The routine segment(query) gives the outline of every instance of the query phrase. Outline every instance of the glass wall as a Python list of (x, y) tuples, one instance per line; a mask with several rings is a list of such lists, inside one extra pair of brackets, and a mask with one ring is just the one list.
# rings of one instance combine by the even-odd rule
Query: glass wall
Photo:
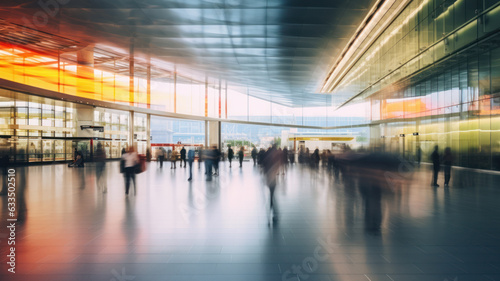
[[(128, 148), (129, 130), (129, 120), (130, 116), (129, 112), (100, 108), (96, 108), (94, 111), (94, 126), (104, 126), (104, 132), (93, 131), (93, 140), (97, 142), (102, 142), (107, 158), (120, 158), (122, 150)], [(145, 148), (144, 141), (146, 141), (146, 124), (145, 115), (136, 114), (138, 115), (137, 120), (134, 119), (134, 129), (137, 129), (138, 134), (135, 136), (135, 140), (138, 144), (138, 149), (142, 149), (140, 153), (145, 153)], [(97, 148), (97, 144), (93, 144), (94, 151)]]
[(161, 147), (168, 153), (174, 149), (179, 152), (182, 147), (191, 147), (197, 149), (203, 145), (205, 141), (205, 121), (198, 121), (177, 119), (155, 116), (151, 116), (151, 141), (152, 157), (155, 158)]
[(27, 95), (21, 93), (0, 89), (0, 123), (1, 137), (9, 141), (2, 143), (2, 151), (8, 151), (12, 157), (11, 161), (20, 162), (44, 162), (63, 161), (73, 159), (72, 148), (72, 143), (64, 140), (72, 137), (75, 131), (74, 110), (73, 105), (69, 103)]
[(412, 82), (382, 90), (371, 98), (371, 120), (382, 122), (382, 124), (372, 126), (372, 131), (378, 131), (378, 134), (372, 134), (372, 144), (382, 146), (386, 151), (399, 152), (408, 158), (415, 154), (416, 148), (421, 147), (423, 160), (427, 160), (435, 145), (439, 145), (441, 153), (447, 146), (451, 148), (454, 155), (454, 165), (484, 169), (500, 169), (500, 48), (496, 40), (484, 42), (469, 49), (466, 54), (435, 67), (413, 78)]
[[(133, 89), (130, 89), (130, 78), (122, 72), (115, 72), (74, 64), (77, 54), (73, 52), (64, 53), (57, 57), (52, 57), (16, 46), (0, 43), (0, 74), (2, 78), (23, 84), (75, 96), (142, 108), (147, 108), (171, 113), (234, 120), (294, 125), (327, 126), (329, 115), (336, 116), (331, 102), (326, 95), (323, 103), (314, 102), (314, 106), (307, 107), (308, 100), (291, 105), (280, 104), (272, 101), (278, 100), (272, 92), (257, 97), (251, 88), (228, 84), (227, 80), (204, 77), (198, 79), (185, 77), (177, 73), (169, 73), (162, 70), (155, 71), (155, 67), (150, 65), (152, 73), (160, 73), (150, 79), (150, 85), (145, 77), (133, 77)], [(31, 111), (30, 115), (35, 116), (40, 109), (27, 106)], [(35, 126), (38, 116), (27, 123)], [(43, 119), (47, 124), (53, 120)], [(136, 74), (145, 75), (140, 70)], [(53, 111), (52, 107), (47, 109), (49, 111)]]
[(365, 98), (388, 85), (417, 71), (425, 68), (439, 61), (471, 44), (496, 32), (500, 26), (500, 7), (497, 1), (461, 0), (420, 0), (411, 2), (381, 34), (340, 81), (334, 92), (364, 93), (359, 99)]
[[(127, 147), (129, 135), (129, 112), (89, 107), (82, 109), (90, 113), (89, 120), (85, 120), (86, 124), (104, 127), (104, 132), (91, 131), (90, 135), (79, 135), (80, 129), (77, 125), (79, 117), (77, 113), (80, 105), (62, 101), (34, 96), (4, 89), (0, 89), (0, 138), (8, 141), (0, 143), (0, 150), (11, 154), (11, 161), (18, 163), (35, 162), (46, 162), (69, 161), (74, 159), (74, 152), (75, 148), (81, 153), (86, 161), (91, 161), (98, 142), (102, 142), (108, 158), (121, 158), (121, 150)], [(138, 114), (135, 129), (138, 134), (136, 141), (143, 151), (140, 153), (145, 153), (146, 131), (146, 115)]]
[(152, 145), (173, 144), (195, 144), (200, 145), (205, 143), (205, 121), (198, 121), (177, 119), (155, 116), (151, 116), (151, 141)]

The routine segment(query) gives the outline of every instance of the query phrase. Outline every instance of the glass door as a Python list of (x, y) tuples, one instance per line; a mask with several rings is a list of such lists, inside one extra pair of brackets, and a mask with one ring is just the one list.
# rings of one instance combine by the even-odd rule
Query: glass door
[(27, 161), (27, 157), (28, 153), (27, 149), (28, 145), (28, 139), (26, 138), (20, 138), (17, 140), (16, 147), (15, 162), (23, 163)]
[(64, 140), (56, 140), (54, 141), (55, 157), (55, 161), (64, 161), (65, 159), (65, 149)]
[(90, 148), (91, 150), (90, 144), (90, 140), (77, 140), (79, 141), (74, 141), (74, 147), (76, 147), (78, 152), (83, 156), (84, 161), (90, 161)]
[(66, 160), (69, 160), (73, 161), (74, 160), (73, 149), (73, 145), (71, 140), (67, 140), (65, 141), (66, 145), (65, 148)]
[(120, 142), (116, 141), (112, 141), (111, 144), (111, 158), (119, 158), (120, 156)]
[(28, 150), (29, 158), (29, 162), (40, 162), (41, 160), (41, 140), (39, 139), (30, 139), (29, 142)]
[(43, 161), (54, 161), (54, 140), (44, 140), (42, 141), (43, 147)]

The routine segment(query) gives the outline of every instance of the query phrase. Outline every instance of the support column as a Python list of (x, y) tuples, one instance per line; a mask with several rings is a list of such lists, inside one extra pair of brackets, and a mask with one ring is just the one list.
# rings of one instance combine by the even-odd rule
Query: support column
[(132, 37), (131, 39), (130, 46), (129, 65), (129, 104), (130, 106), (134, 106), (134, 99), (135, 101), (134, 94), (134, 42)]
[[(147, 68), (147, 108), (150, 109), (151, 107), (151, 65), (149, 64)], [(148, 116), (148, 121), (149, 119), (149, 114)]]
[(216, 145), (220, 150), (221, 148), (221, 122), (219, 121), (208, 121), (208, 134), (209, 140), (208, 145), (213, 146), (211, 145)]
[(81, 152), (83, 153), (84, 157), (91, 157), (86, 160), (92, 161), (93, 155), (93, 146), (92, 148), (93, 143), (92, 139), (94, 136), (94, 131), (91, 129), (81, 129), (82, 125), (92, 126), (94, 119), (94, 107), (92, 106), (81, 104), (77, 104), (75, 107), (76, 128), (75, 133), (75, 137), (84, 138), (90, 139), (89, 143), (88, 152), (83, 147)]
[(86, 97), (91, 98), (95, 98), (94, 71), (94, 45), (90, 45), (86, 47), (77, 51), (77, 92), (78, 96)]
[(226, 120), (228, 115), (227, 108), (228, 108), (227, 105), (227, 90), (228, 92), (227, 85), (227, 79), (225, 82), (225, 118)]
[(86, 129), (82, 130), (81, 127), (83, 125), (93, 126), (94, 116), (94, 107), (92, 106), (81, 104), (76, 104), (76, 109), (75, 107), (76, 115), (75, 113), (76, 121), (76, 131), (75, 129), (76, 136), (74, 137), (85, 138), (92, 138), (94, 137), (93, 130), (89, 129)]
[(177, 105), (176, 107), (177, 103), (177, 72), (174, 72), (174, 113), (177, 113)]
[(205, 117), (208, 117), (208, 78), (206, 78), (205, 85)]
[(151, 148), (151, 115), (149, 114), (147, 114), (146, 134), (147, 134), (146, 138), (147, 140), (147, 149), (150, 149), (148, 150), (152, 151)]
[(219, 78), (219, 96), (218, 111), (218, 115), (220, 119), (221, 117), (221, 99), (222, 95), (221, 97), (222, 93), (221, 85), (221, 81)]
[(208, 147), (209, 143), (209, 121), (206, 121), (205, 119), (205, 137), (204, 146), (207, 147)]
[(128, 143), (129, 147), (133, 146), (135, 142), (135, 138), (136, 139), (134, 135), (135, 130), (134, 129), (134, 112), (132, 111), (130, 111), (129, 124), (129, 134)]

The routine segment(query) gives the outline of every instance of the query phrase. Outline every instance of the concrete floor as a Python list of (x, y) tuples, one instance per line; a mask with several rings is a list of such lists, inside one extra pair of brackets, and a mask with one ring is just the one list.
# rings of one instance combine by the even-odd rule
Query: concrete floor
[(426, 165), (402, 176), (411, 179), (400, 185), (378, 189), (366, 189), (359, 186), (354, 179), (336, 179), (322, 171), (313, 171), (301, 166), (293, 166), (280, 178), (276, 193), (279, 220), (273, 221), (268, 206), (269, 194), (258, 168), (246, 161), (242, 169), (222, 162), (220, 176), (206, 182), (202, 170), (195, 164), (194, 181), (188, 182), (187, 168), (170, 169), (170, 162), (161, 169), (152, 162), (147, 171), (139, 175), (137, 194), (125, 197), (123, 176), (118, 173), (118, 163), (107, 163), (106, 173), (108, 192), (104, 194), (96, 186), (95, 167), (90, 163), (84, 168), (69, 168), (64, 165), (52, 165), (17, 168), (17, 204), (23, 208), (16, 229), (16, 274), (7, 273), (7, 196), (1, 197), (1, 280), (90, 280), (94, 281), (155, 280), (309, 280), (373, 281), (383, 280), (462, 281), (500, 280), (500, 175), (463, 170), (454, 170), (450, 189), (430, 187), (430, 170)]

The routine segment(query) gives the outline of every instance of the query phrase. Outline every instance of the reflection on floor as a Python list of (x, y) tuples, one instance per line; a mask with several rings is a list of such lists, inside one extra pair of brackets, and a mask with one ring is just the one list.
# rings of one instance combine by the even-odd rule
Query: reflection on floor
[(276, 192), (276, 198), (279, 210), (277, 222), (272, 220), (267, 208), (269, 195), (258, 169), (246, 162), (242, 169), (222, 163), (220, 175), (209, 182), (204, 180), (204, 171), (195, 164), (193, 181), (188, 183), (188, 169), (171, 169), (168, 162), (161, 170), (152, 162), (147, 171), (137, 176), (137, 194), (125, 197), (123, 176), (118, 173), (118, 163), (107, 163), (107, 194), (96, 188), (95, 168), (91, 163), (82, 169), (57, 165), (17, 168), (18, 203), (27, 209), (22, 212), (16, 230), (16, 275), (7, 272), (7, 232), (3, 224), (7, 221), (7, 197), (1, 197), (1, 280), (76, 280), (109, 281), (138, 280), (333, 280), (352, 281), (383, 280), (462, 281), (500, 280), (500, 195), (499, 176), (461, 170), (454, 171), (450, 189), (430, 187), (430, 171), (425, 165), (413, 173), (410, 184), (377, 190), (361, 188), (349, 180), (338, 180), (322, 171), (316, 172), (300, 166), (291, 167), (285, 176), (281, 176)]

